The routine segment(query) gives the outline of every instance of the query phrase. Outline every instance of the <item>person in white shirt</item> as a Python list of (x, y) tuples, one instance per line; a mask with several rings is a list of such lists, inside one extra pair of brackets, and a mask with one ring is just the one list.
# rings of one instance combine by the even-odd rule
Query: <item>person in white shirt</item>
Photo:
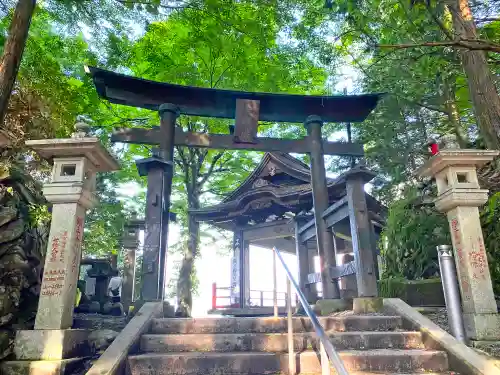
[(108, 296), (112, 298), (111, 299), (113, 303), (116, 303), (121, 301), (121, 295), (122, 285), (123, 283), (122, 278), (119, 274), (118, 270), (114, 270), (114, 275), (110, 280), (108, 287)]

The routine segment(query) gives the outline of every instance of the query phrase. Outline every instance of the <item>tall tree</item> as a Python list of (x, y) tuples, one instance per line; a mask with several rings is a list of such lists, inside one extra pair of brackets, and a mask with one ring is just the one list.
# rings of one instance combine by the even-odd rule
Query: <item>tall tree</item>
[[(133, 0), (128, 1), (116, 0), (100, 0), (93, 2), (86, 2), (70, 0), (50, 0), (40, 6), (52, 14), (52, 26), (58, 21), (58, 26), (67, 30), (74, 29), (76, 25), (85, 25), (100, 31), (94, 33), (95, 39), (106, 39), (115, 32), (120, 32), (127, 28), (122, 24), (133, 19), (135, 23), (140, 19), (148, 18), (145, 14), (158, 15), (162, 9), (170, 11), (187, 5), (174, 0), (173, 5), (167, 0), (165, 4), (160, 1), (145, 2)], [(4, 42), (4, 46), (0, 62), (0, 124), (4, 123), (8, 104), (16, 79), (29, 33), (30, 25), (37, 4), (35, 0), (17, 0), (11, 20), (7, 37)], [(9, 1), (1, 1), (0, 12), (8, 14), (10, 5)], [(131, 10), (135, 10), (134, 15), (130, 16)], [(102, 27), (103, 23), (106, 27)]]
[(15, 81), (28, 35), (29, 27), (36, 2), (36, 0), (19, 0), (16, 6), (9, 30), (8, 37), (5, 43), (2, 56), (0, 62), (0, 124), (3, 124), (7, 108), (8, 103)]
[[(455, 55), (461, 65), (465, 75), (472, 107), (483, 142), (488, 148), (499, 148), (500, 101), (492, 72), (492, 66), (488, 65), (488, 59), (495, 61), (500, 51), (500, 40), (497, 32), (489, 32), (488, 29), (498, 29), (499, 21), (497, 16), (500, 5), (498, 1), (487, 2), (481, 1), (474, 2), (472, 9), (467, 0), (453, 0), (433, 2), (425, 1), (377, 0), (373, 1), (355, 0), (337, 0), (331, 2), (331, 9), (321, 11), (315, 1), (301, 0), (294, 2), (299, 9), (303, 9), (304, 15), (294, 28), (296, 33), (301, 36), (308, 35), (307, 42), (310, 47), (322, 52), (325, 56), (343, 55), (348, 63), (358, 65), (371, 59), (373, 64), (378, 61), (382, 64), (391, 62), (398, 66), (398, 58), (411, 56), (405, 49), (410, 49), (416, 53), (412, 56), (446, 55)], [(473, 16), (474, 10), (482, 22), (478, 28)], [(393, 88), (387, 85), (389, 93), (394, 93)], [(339, 59), (333, 59), (332, 63), (339, 63)], [(397, 70), (393, 69), (392, 76), (396, 75)], [(421, 82), (425, 87), (429, 82)]]
[[(495, 85), (493, 75), (487, 62), (487, 57), (485, 51), (481, 49), (461, 48), (460, 54), (463, 67), (468, 79), (468, 85), (470, 94), (474, 107), (476, 118), (484, 140), (487, 147), (491, 149), (500, 149), (500, 97), (497, 89)], [(492, 44), (488, 41), (479, 40), (475, 22), (468, 0), (448, 0), (447, 5), (453, 20), (454, 35), (447, 34), (451, 38), (472, 43), (478, 43), (479, 46)], [(492, 50), (500, 55), (500, 45), (496, 45), (496, 48)]]

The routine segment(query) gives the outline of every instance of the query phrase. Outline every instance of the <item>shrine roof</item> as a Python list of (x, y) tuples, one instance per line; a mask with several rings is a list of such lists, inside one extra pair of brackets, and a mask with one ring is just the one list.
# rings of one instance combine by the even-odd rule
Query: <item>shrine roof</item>
[(375, 107), (382, 94), (325, 96), (259, 93), (185, 86), (147, 80), (117, 73), (89, 66), (87, 70), (92, 77), (99, 96), (106, 99), (112, 103), (157, 110), (161, 104), (172, 103), (179, 106), (181, 114), (207, 117), (226, 118), (235, 118), (236, 99), (260, 100), (260, 110), (259, 121), (265, 121), (302, 123), (310, 115), (320, 116), (324, 122), (361, 122), (368, 116)]
[[(308, 166), (299, 160), (285, 153), (266, 153), (260, 163), (244, 182), (219, 204), (190, 211), (196, 220), (210, 222), (216, 225), (227, 229), (250, 222), (264, 222), (269, 217), (274, 215), (279, 217), (287, 212), (296, 214), (310, 211), (313, 205), (312, 190), (310, 182), (310, 170)], [(337, 178), (327, 180), (327, 184), (330, 205), (341, 199), (346, 194), (345, 185), (346, 179), (349, 175), (356, 174), (366, 183), (374, 178), (375, 174), (362, 166), (358, 166), (344, 173)], [(368, 194), (366, 194), (367, 203), (369, 210), (383, 217), (386, 210), (378, 201)]]

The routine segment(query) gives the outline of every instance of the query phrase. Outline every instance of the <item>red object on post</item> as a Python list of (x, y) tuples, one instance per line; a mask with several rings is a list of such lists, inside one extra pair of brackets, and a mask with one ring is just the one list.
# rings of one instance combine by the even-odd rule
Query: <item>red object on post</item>
[(217, 287), (216, 283), (213, 283), (212, 286), (212, 309), (214, 309), (214, 311), (217, 307)]
[(431, 153), (432, 155), (436, 155), (439, 151), (439, 145), (436, 143), (431, 143), (430, 145)]

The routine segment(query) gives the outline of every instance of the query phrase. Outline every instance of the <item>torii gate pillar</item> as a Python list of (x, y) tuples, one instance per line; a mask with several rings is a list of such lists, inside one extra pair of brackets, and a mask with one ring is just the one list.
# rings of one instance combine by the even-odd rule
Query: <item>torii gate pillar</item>
[(313, 197), (315, 223), (316, 225), (316, 234), (318, 253), (320, 258), (321, 276), (324, 299), (336, 299), (340, 298), (339, 284), (330, 277), (330, 268), (336, 266), (335, 251), (332, 232), (328, 227), (322, 216), (324, 211), (328, 208), (329, 202), (324, 161), (323, 141), (321, 135), (322, 119), (318, 116), (313, 115), (308, 117), (305, 122), (309, 140), (311, 164), (311, 181)]
[(163, 104), (159, 107), (160, 121), (160, 146), (159, 155), (154, 155), (150, 158), (137, 161), (139, 175), (148, 175), (148, 184), (146, 202), (146, 213), (144, 247), (141, 296), (142, 300), (163, 300), (164, 296), (168, 230), (170, 200), (173, 172), (174, 139), (176, 118), (180, 115), (178, 107), (172, 104)]

